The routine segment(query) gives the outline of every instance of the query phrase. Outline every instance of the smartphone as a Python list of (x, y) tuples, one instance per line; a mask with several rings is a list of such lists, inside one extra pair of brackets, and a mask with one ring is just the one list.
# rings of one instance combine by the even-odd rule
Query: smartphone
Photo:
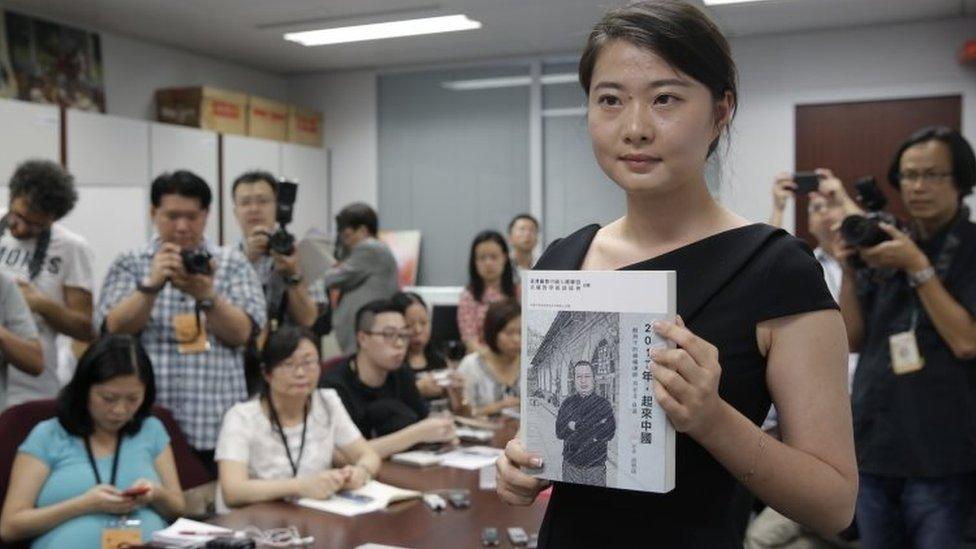
[(498, 529), (494, 527), (487, 527), (482, 531), (481, 540), (483, 546), (498, 546), (500, 543)]
[(528, 544), (529, 540), (529, 537), (525, 531), (525, 530), (519, 527), (508, 527), (507, 532), (508, 536), (512, 545), (519, 546)]
[(121, 493), (122, 496), (134, 498), (145, 494), (150, 491), (150, 486), (139, 486), (137, 487), (132, 487), (127, 489)]
[(818, 190), (820, 182), (821, 176), (814, 172), (796, 172), (793, 176), (793, 180), (796, 185), (795, 194), (807, 194)]

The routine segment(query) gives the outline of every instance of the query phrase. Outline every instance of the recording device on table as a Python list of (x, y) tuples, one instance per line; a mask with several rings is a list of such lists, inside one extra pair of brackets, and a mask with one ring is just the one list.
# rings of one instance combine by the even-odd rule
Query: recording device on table
[(883, 193), (877, 185), (874, 177), (869, 176), (861, 179), (855, 183), (856, 197), (857, 202), (868, 211), (865, 215), (856, 214), (845, 217), (841, 223), (840, 232), (846, 242), (858, 248), (867, 248), (875, 246), (892, 238), (880, 226), (881, 221), (896, 226), (898, 225), (897, 219), (884, 209), (887, 204), (887, 200)]
[(499, 533), (497, 528), (493, 527), (487, 527), (482, 531), (481, 540), (483, 546), (498, 546), (500, 543)]
[(430, 509), (436, 512), (442, 511), (447, 508), (447, 503), (441, 495), (434, 493), (427, 493), (422, 496), (423, 501), (427, 504)]
[(797, 194), (808, 194), (818, 190), (822, 177), (818, 174), (814, 172), (796, 172), (793, 176), (793, 182), (795, 183), (796, 187), (794, 191)]
[(269, 247), (271, 251), (283, 255), (291, 255), (295, 249), (295, 237), (287, 231), (286, 226), (292, 222), (294, 205), (297, 197), (297, 183), (280, 179), (276, 185), (276, 221), (279, 228), (273, 233), (265, 233), (269, 238)]
[(529, 541), (529, 537), (523, 528), (517, 527), (508, 527), (507, 532), (508, 536), (512, 545), (517, 546), (527, 545)]
[(448, 499), (453, 507), (457, 509), (465, 509), (471, 506), (470, 494), (466, 491), (459, 490), (451, 492), (448, 496)]

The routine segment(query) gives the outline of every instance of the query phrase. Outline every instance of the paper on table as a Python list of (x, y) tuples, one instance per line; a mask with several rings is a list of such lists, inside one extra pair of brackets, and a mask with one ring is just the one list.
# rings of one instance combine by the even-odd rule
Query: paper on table
[(443, 459), (440, 465), (467, 470), (477, 470), (490, 465), (493, 465), (499, 456), (503, 454), (503, 450), (491, 447), (483, 446), (474, 446), (458, 449), (443, 455)]
[[(193, 547), (203, 544), (220, 535), (231, 533), (230, 529), (183, 518), (179, 518), (170, 526), (153, 534), (152, 539), (154, 543), (164, 544), (168, 546), (187, 547)], [(208, 533), (213, 535), (188, 535), (180, 532)]]
[(422, 467), (440, 464), (443, 458), (443, 454), (439, 454), (435, 452), (427, 451), (409, 451), (396, 454), (390, 457), (392, 462)]
[(493, 438), (494, 434), (492, 431), (488, 430), (478, 429), (466, 427), (456, 427), (456, 436), (462, 440), (469, 440), (483, 442), (488, 442)]
[(417, 491), (402, 489), (376, 481), (372, 481), (363, 487), (350, 492), (340, 492), (325, 500), (302, 498), (295, 501), (299, 505), (344, 516), (354, 516), (384, 509), (391, 503), (403, 500), (421, 497), (422, 493)]

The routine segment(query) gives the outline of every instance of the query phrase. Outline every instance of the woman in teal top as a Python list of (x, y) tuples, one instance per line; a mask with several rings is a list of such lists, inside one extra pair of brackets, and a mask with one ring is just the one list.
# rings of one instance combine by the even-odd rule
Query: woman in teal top
[(151, 534), (182, 513), (184, 502), (167, 433), (160, 421), (149, 415), (155, 396), (154, 376), (148, 356), (137, 338), (114, 334), (97, 341), (80, 359), (74, 377), (58, 396), (58, 417), (39, 423), (20, 447), (12, 468), (10, 483), (0, 520), (0, 536), (5, 542), (33, 538), (32, 548), (100, 547), (103, 528), (124, 515), (140, 521), (143, 541), (149, 541)]

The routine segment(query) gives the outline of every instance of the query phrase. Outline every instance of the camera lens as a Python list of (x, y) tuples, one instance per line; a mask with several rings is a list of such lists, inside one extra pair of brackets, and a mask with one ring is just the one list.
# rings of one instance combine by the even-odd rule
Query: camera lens
[(860, 215), (851, 215), (844, 218), (840, 227), (840, 231), (845, 241), (856, 247), (865, 248), (874, 246), (890, 239), (889, 235), (880, 227), (879, 220), (874, 218)]

